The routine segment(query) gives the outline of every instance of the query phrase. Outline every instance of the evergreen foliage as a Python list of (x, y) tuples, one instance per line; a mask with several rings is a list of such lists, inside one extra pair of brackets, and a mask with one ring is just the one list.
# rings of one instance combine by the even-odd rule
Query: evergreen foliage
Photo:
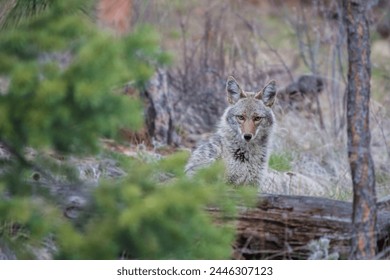
[(209, 203), (215, 203), (219, 200), (223, 185), (216, 180), (210, 184), (200, 184), (193, 180), (189, 180), (179, 174), (181, 172), (174, 172), (176, 179), (166, 184), (158, 184), (151, 174), (155, 175), (161, 172), (171, 172), (179, 166), (183, 166), (186, 159), (185, 154), (178, 154), (167, 158), (155, 165), (141, 164), (137, 161), (128, 161), (127, 167), (133, 171), (124, 179), (116, 183), (110, 181), (102, 184), (95, 192), (90, 211), (86, 211), (84, 217), (80, 217), (78, 228), (59, 233), (61, 252), (58, 257), (69, 259), (89, 259), (93, 258), (110, 259), (121, 257), (127, 258), (148, 259), (210, 259), (229, 258), (231, 251), (230, 245), (233, 238), (233, 231), (226, 227), (212, 225), (211, 217), (202, 208)]
[[(32, 1), (16, 1), (21, 16), (1, 31), (0, 50), (0, 75), (10, 80), (9, 85), (4, 92), (0, 92), (0, 145), (11, 154), (0, 159), (0, 253), (9, 250), (18, 258), (27, 259), (39, 257), (36, 250), (45, 246), (46, 242), (53, 243), (52, 252), (57, 259), (115, 259), (121, 257), (143, 259), (206, 259), (229, 258), (233, 236), (232, 231), (223, 226), (216, 226), (204, 209), (205, 205), (216, 204), (231, 210), (233, 204), (222, 189), (227, 189), (216, 176), (213, 169), (205, 171), (194, 180), (185, 179), (182, 172), (185, 156), (179, 154), (154, 164), (148, 164), (115, 155), (116, 159), (128, 175), (119, 179), (109, 180), (94, 188), (87, 209), (83, 209), (83, 215), (73, 220), (64, 217), (57, 197), (53, 197), (50, 188), (60, 179), (66, 182), (75, 182), (76, 172), (67, 165), (50, 160), (44, 154), (51, 150), (58, 155), (84, 156), (99, 153), (99, 137), (115, 137), (120, 127), (140, 128), (142, 121), (142, 106), (138, 100), (114, 92), (113, 89), (131, 80), (141, 87), (152, 74), (154, 65), (167, 62), (167, 56), (158, 49), (158, 35), (149, 29), (139, 28), (127, 37), (119, 38), (98, 30), (86, 15), (80, 12), (80, 1), (46, 0), (44, 8), (35, 10), (33, 14), (26, 12), (32, 7), (24, 6)], [(171, 174), (175, 178), (164, 183), (159, 183), (158, 174)], [(39, 155), (31, 156), (30, 148)], [(67, 60), (59, 59), (64, 53)]]
[[(98, 135), (112, 136), (116, 133), (118, 127), (125, 124), (135, 128), (140, 125), (142, 116), (140, 104), (122, 95), (108, 94), (114, 86), (132, 79), (143, 84), (152, 74), (151, 62), (163, 62), (167, 57), (159, 52), (156, 44), (159, 38), (151, 30), (139, 29), (131, 36), (114, 40), (113, 36), (99, 31), (90, 23), (88, 18), (80, 14), (62, 15), (57, 12), (62, 8), (64, 1), (53, 1), (51, 8), (40, 16), (34, 17), (31, 21), (20, 24), (18, 28), (3, 31), (0, 43), (0, 73), (9, 75), (10, 85), (7, 94), (0, 95), (0, 133), (2, 140), (17, 148), (25, 146), (49, 147), (62, 152), (96, 152)], [(60, 63), (44, 57), (54, 56), (60, 52), (69, 52), (71, 62), (64, 68)]]

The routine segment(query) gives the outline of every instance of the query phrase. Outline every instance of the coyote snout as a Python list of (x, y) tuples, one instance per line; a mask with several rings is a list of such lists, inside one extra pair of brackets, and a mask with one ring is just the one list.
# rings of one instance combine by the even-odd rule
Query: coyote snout
[(257, 118), (259, 117), (249, 118), (244, 117), (246, 116), (238, 115), (237, 118), (237, 120), (240, 125), (240, 129), (243, 140), (245, 140), (247, 142), (251, 141), (256, 135), (256, 130), (258, 126), (260, 119)]

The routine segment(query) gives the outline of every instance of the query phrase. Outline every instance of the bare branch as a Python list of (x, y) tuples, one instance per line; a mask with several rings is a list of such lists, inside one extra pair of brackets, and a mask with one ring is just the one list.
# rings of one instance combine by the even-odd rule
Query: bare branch
[(262, 33), (257, 30), (257, 28), (244, 17), (242, 16), (238, 13), (236, 13), (237, 17), (241, 19), (245, 24), (252, 34), (257, 35), (266, 45), (270, 52), (271, 51), (275, 55), (282, 64), (284, 68), (289, 76), (291, 82), (295, 81), (294, 80), (293, 76), (289, 68), (286, 64), (284, 60), (277, 50), (271, 46), (267, 39), (262, 35)]

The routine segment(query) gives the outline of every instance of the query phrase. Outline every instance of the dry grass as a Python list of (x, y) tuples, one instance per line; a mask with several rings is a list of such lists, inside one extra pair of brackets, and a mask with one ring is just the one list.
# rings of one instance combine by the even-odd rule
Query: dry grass
[[(321, 186), (326, 186), (322, 195), (336, 199), (351, 200), (352, 188), (346, 145), (346, 129), (344, 115), (343, 98), (346, 84), (347, 58), (345, 37), (339, 27), (340, 22), (337, 18), (337, 1), (312, 1), (316, 6), (301, 6), (299, 1), (224, 1), (220, 0), (182, 1), (159, 1), (133, 1), (136, 9), (133, 15), (134, 24), (147, 23), (155, 26), (163, 36), (164, 49), (174, 53), (174, 62), (170, 69), (170, 80), (176, 87), (179, 97), (176, 101), (176, 117), (184, 138), (199, 138), (200, 134), (210, 132), (224, 109), (224, 85), (227, 75), (233, 74), (244, 84), (247, 90), (258, 89), (267, 79), (275, 79), (281, 88), (291, 82), (290, 72), (294, 78), (315, 71), (325, 78), (326, 86), (320, 98), (325, 128), (320, 127), (318, 117), (305, 112), (285, 111), (281, 107), (276, 107), (278, 124), (273, 143), (273, 151), (278, 154), (287, 154), (291, 163), (291, 171), (313, 180)], [(378, 41), (374, 41), (372, 60), (373, 65), (371, 114), (372, 152), (376, 170), (378, 197), (390, 194), (390, 100), (386, 94), (390, 87), (384, 56), (388, 59), (387, 52)], [(206, 115), (209, 119), (207, 123), (191, 131), (198, 119)], [(305, 189), (305, 195), (313, 195), (318, 193), (318, 189)], [(199, 108), (210, 108), (201, 113)], [(184, 109), (180, 110), (180, 104), (185, 104)], [(198, 100), (197, 106), (192, 105)]]

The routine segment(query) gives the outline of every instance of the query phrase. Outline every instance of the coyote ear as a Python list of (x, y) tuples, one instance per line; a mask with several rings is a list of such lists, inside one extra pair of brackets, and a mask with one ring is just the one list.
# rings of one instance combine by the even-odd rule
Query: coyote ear
[(226, 84), (227, 98), (229, 104), (235, 104), (240, 98), (244, 98), (247, 97), (235, 79), (231, 76), (229, 76)]
[(276, 82), (273, 80), (272, 80), (259, 92), (255, 95), (255, 98), (262, 100), (265, 105), (269, 107), (271, 107), (274, 103), (276, 95)]

